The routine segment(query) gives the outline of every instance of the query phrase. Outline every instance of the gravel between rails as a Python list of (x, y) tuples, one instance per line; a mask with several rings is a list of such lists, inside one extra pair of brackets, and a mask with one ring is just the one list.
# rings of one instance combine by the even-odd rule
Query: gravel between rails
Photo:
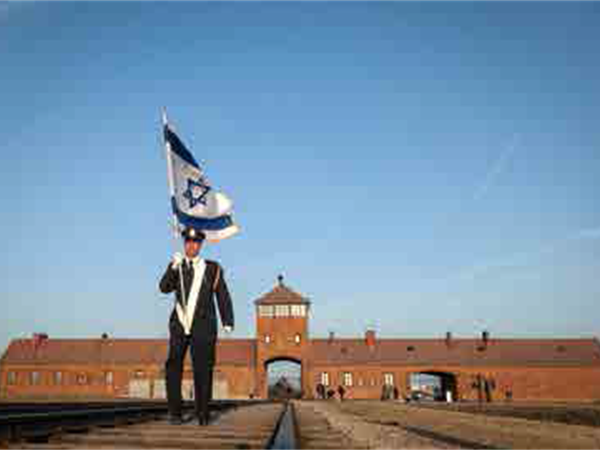
[(403, 448), (423, 449), (440, 448), (461, 448), (455, 445), (443, 443), (411, 433), (399, 427), (366, 422), (363, 417), (340, 411), (340, 403), (327, 401), (296, 401), (294, 405), (297, 411), (302, 414), (313, 414), (323, 417), (333, 429), (340, 432), (353, 444), (351, 448), (380, 449)]
[[(478, 414), (422, 408), (409, 405), (391, 402), (365, 401), (348, 401), (340, 403), (330, 403), (330, 407), (345, 415), (353, 415), (357, 419), (373, 424), (386, 424), (387, 428), (395, 428), (412, 427), (433, 432), (442, 435), (490, 447), (507, 448), (600, 448), (600, 429), (594, 427), (528, 420), (519, 418), (497, 417)], [(433, 448), (442, 448), (434, 440)], [(389, 449), (396, 446), (386, 445)]]
[(528, 419), (546, 422), (559, 422), (567, 424), (600, 427), (600, 404), (589, 403), (539, 402), (483, 403), (461, 403), (421, 402), (415, 405), (424, 408), (432, 408), (442, 410), (482, 414), (497, 416)]

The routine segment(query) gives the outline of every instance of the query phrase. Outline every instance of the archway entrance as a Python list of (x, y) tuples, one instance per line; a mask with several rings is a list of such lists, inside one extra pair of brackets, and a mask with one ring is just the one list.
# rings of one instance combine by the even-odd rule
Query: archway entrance
[(302, 398), (302, 369), (301, 362), (295, 359), (286, 357), (282, 358), (271, 359), (265, 363), (265, 369), (267, 376), (267, 395), (269, 399), (277, 399)]
[(409, 398), (412, 400), (419, 400), (442, 401), (451, 402), (457, 400), (457, 387), (456, 376), (452, 373), (436, 371), (424, 371), (410, 374), (409, 387)]

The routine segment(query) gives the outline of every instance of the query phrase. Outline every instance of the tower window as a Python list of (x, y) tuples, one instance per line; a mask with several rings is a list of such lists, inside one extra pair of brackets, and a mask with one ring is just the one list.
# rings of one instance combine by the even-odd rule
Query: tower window
[(57, 385), (61, 385), (63, 380), (63, 374), (61, 371), (58, 371), (54, 372), (54, 384)]
[(40, 380), (40, 373), (37, 371), (33, 371), (30, 375), (30, 381), (31, 385), (35, 385), (39, 384)]
[(278, 317), (285, 317), (289, 316), (289, 305), (275, 305), (275, 316)]
[(301, 340), (301, 335), (298, 333), (297, 333), (294, 338), (294, 340), (296, 344), (300, 344)]
[(394, 386), (394, 377), (393, 373), (384, 373), (384, 385), (390, 386)]
[(259, 311), (259, 316), (264, 317), (273, 317), (274, 313), (272, 305), (260, 305), (259, 308), (258, 313)]
[(300, 304), (295, 304), (290, 306), (291, 308), (291, 315), (295, 317), (304, 317), (306, 314), (306, 305)]
[(271, 342), (271, 336), (267, 334), (264, 337), (264, 341), (267, 345), (268, 344)]
[(348, 372), (344, 372), (343, 377), (343, 384), (346, 386), (353, 386), (352, 373)]
[(7, 383), (8, 385), (12, 385), (16, 384), (17, 379), (16, 372), (12, 371), (9, 371), (7, 377)]

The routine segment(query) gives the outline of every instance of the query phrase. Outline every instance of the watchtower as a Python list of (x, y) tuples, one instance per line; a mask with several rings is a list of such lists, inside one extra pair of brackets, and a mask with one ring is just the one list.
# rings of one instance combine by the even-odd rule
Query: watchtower
[(301, 364), (301, 385), (305, 392), (307, 387), (307, 373), (306, 360), (310, 345), (308, 333), (308, 323), (310, 304), (308, 300), (285, 285), (283, 281), (283, 276), (279, 274), (276, 286), (269, 292), (255, 301), (256, 310), (257, 376), (256, 384), (258, 397), (267, 397), (267, 367), (271, 362), (286, 360)]

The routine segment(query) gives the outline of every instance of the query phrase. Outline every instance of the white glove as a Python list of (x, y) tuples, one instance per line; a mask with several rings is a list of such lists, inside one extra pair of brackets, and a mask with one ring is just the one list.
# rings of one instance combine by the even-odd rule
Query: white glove
[(181, 253), (177, 252), (173, 254), (173, 255), (171, 264), (173, 269), (177, 269), (181, 264), (183, 260), (183, 257)]
[(227, 325), (223, 327), (223, 331), (228, 334), (229, 334), (233, 331), (233, 327), (228, 325)]

